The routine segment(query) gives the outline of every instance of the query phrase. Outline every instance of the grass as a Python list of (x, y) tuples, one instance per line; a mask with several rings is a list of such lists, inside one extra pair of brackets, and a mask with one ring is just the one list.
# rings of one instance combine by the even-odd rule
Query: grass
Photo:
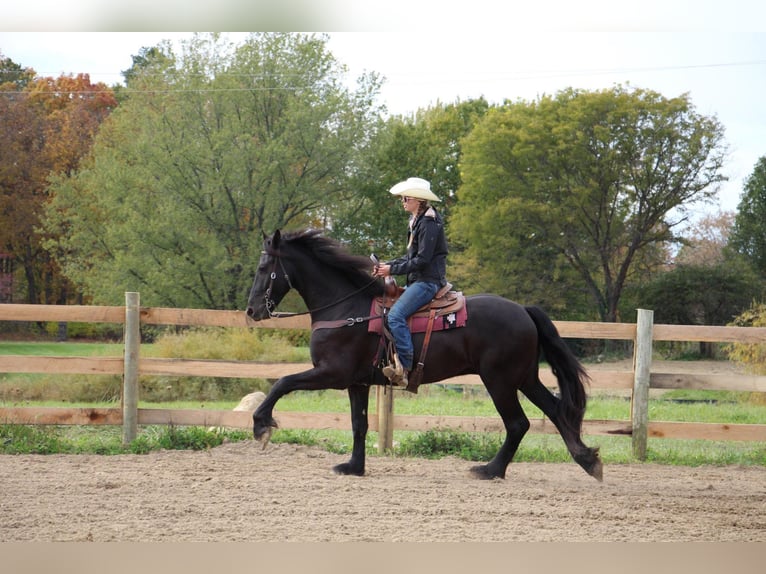
[[(180, 428), (157, 426), (143, 428), (134, 444), (122, 446), (120, 427), (24, 427), (0, 425), (0, 453), (78, 453), (91, 452), (101, 454), (144, 453), (161, 448), (201, 449), (214, 447), (227, 441), (252, 439), (248, 430), (210, 430), (193, 427)], [(766, 466), (766, 443), (748, 442), (657, 439), (648, 440), (647, 462), (692, 466), (705, 464), (724, 465), (734, 464)], [(395, 431), (395, 448), (390, 455), (429, 458), (453, 456), (472, 461), (488, 461), (495, 453), (504, 439), (501, 433), (469, 433), (439, 429), (425, 432)], [(497, 416), (491, 401), (475, 388), (466, 394), (432, 385), (417, 396), (396, 394), (395, 407), (398, 414), (423, 414), (451, 416)], [(766, 417), (766, 409), (763, 405), (731, 401), (720, 402), (680, 403), (661, 398), (650, 401), (650, 416), (655, 420), (693, 420), (711, 422), (763, 423)], [(283, 397), (277, 405), (276, 418), (280, 411), (349, 413), (348, 398), (344, 392), (328, 390), (315, 392), (297, 392)], [(317, 446), (338, 454), (350, 454), (352, 440), (351, 431), (329, 430), (277, 429), (271, 442)], [(514, 460), (530, 462), (570, 462), (570, 458), (559, 435), (528, 434), (524, 439)], [(605, 464), (635, 463), (630, 437), (593, 436), (583, 438), (587, 445), (600, 447)], [(630, 404), (625, 398), (599, 395), (590, 401), (586, 419), (628, 420)], [(140, 403), (143, 408), (202, 408), (230, 410), (237, 401), (212, 402), (182, 401), (161, 403)], [(377, 433), (369, 432), (365, 448), (370, 456), (377, 456)], [(536, 408), (524, 400), (524, 408), (530, 418), (541, 417)], [(47, 401), (45, 406), (63, 406), (55, 401)], [(370, 403), (374, 417), (374, 398)], [(116, 406), (114, 402), (99, 406)]]
[(198, 427), (153, 426), (144, 428), (139, 436), (128, 445), (122, 445), (121, 427), (69, 426), (60, 426), (0, 425), (0, 453), (7, 454), (97, 454), (102, 455), (131, 454), (143, 454), (158, 450), (202, 450), (220, 445), (227, 441), (250, 439), (250, 433), (242, 430), (210, 430)]
[[(683, 395), (688, 402), (678, 402), (674, 395), (664, 394), (660, 397), (650, 400), (649, 412), (650, 420), (689, 422), (763, 424), (766, 420), (766, 409), (764, 405), (746, 399), (751, 393), (737, 393), (721, 392), (719, 399), (711, 396), (712, 391), (700, 391), (703, 395), (698, 399), (687, 391)], [(476, 416), (497, 417), (497, 411), (483, 388), (475, 387), (465, 393), (454, 390), (447, 386), (431, 385), (422, 389), (417, 396), (399, 393), (395, 397), (395, 412), (401, 415), (460, 416)], [(326, 390), (322, 391), (298, 391), (280, 399), (276, 410), (299, 412), (348, 412), (349, 404), (347, 394), (341, 391)], [(586, 414), (586, 420), (630, 420), (630, 402), (628, 398), (600, 393), (591, 397)], [(542, 412), (522, 396), (521, 402), (523, 408), (529, 419), (542, 418)]]
[(124, 351), (123, 343), (105, 343), (39, 342), (14, 342), (0, 342), (0, 355), (27, 355), (50, 356), (122, 356)]
[[(104, 454), (143, 453), (163, 448), (206, 449), (232, 440), (249, 440), (251, 436), (247, 430), (212, 431), (195, 427), (144, 427), (132, 445), (122, 445), (121, 427), (34, 426), (0, 425), (0, 453), (91, 453)], [(115, 407), (119, 405), (120, 377), (30, 374), (0, 374), (0, 406), (52, 406)], [(664, 392), (650, 400), (649, 420), (760, 424), (766, 422), (766, 406), (760, 393), (680, 390)], [(308, 361), (308, 350), (267, 334), (254, 342), (251, 335), (231, 338), (216, 330), (195, 330), (183, 337), (171, 334), (152, 345), (142, 345), (142, 353), (151, 356), (175, 356), (209, 358), (232, 357), (257, 361), (267, 355), (269, 360)], [(189, 384), (155, 378), (145, 381), (139, 406), (147, 408), (231, 410), (244, 393), (238, 384), (252, 386), (253, 381), (206, 381), (189, 377)], [(766, 466), (766, 443), (756, 442), (717, 442), (649, 438), (647, 462), (694, 466), (702, 464), (733, 464)], [(450, 455), (474, 461), (485, 461), (494, 456), (504, 437), (498, 433), (465, 433), (448, 430), (420, 432), (396, 431), (393, 456), (441, 457)], [(461, 416), (498, 416), (484, 388), (428, 385), (416, 396), (397, 392), (395, 410), (402, 415)], [(121, 356), (122, 345), (109, 343), (0, 342), (0, 354), (76, 356)], [(349, 413), (347, 393), (329, 390), (313, 392), (295, 392), (280, 399), (275, 416), (281, 411)], [(339, 454), (350, 454), (352, 439), (350, 431), (323, 431), (278, 429), (271, 441), (314, 445)], [(571, 460), (559, 435), (526, 435), (514, 461), (567, 462)], [(586, 420), (630, 420), (630, 400), (598, 391), (589, 402)], [(630, 437), (594, 436), (583, 439), (591, 446), (600, 446), (605, 464), (633, 463)], [(523, 398), (522, 406), (530, 419), (541, 418), (541, 412)], [(377, 456), (377, 433), (370, 432), (367, 439), (367, 453)], [(189, 387), (192, 397), (179, 397), (177, 393), (163, 391), (172, 387)], [(221, 397), (221, 387), (232, 389), (232, 397)], [(22, 389), (26, 396), (13, 394), (15, 389)], [(370, 404), (374, 412), (374, 396)]]
[[(213, 430), (196, 427), (151, 426), (142, 428), (137, 438), (130, 445), (122, 445), (120, 427), (42, 426), (0, 425), (0, 454), (97, 454), (101, 455), (142, 454), (161, 449), (204, 450), (229, 442), (251, 440), (249, 430), (232, 429)], [(742, 443), (661, 439), (649, 439), (646, 462), (682, 466), (721, 465), (766, 466), (766, 444), (754, 442)], [(431, 459), (453, 456), (469, 461), (486, 462), (498, 451), (504, 437), (499, 433), (467, 433), (448, 430), (432, 430), (423, 432), (395, 431), (395, 448), (387, 456), (417, 457)], [(350, 455), (352, 440), (351, 431), (327, 431), (296, 429), (277, 429), (272, 437), (272, 442), (315, 446), (336, 454)], [(529, 434), (524, 438), (514, 459), (518, 462), (572, 462), (560, 436)], [(629, 464), (639, 462), (633, 457), (630, 437), (583, 436), (585, 444), (599, 447), (604, 464)], [(377, 433), (371, 431), (366, 438), (366, 451), (369, 456), (379, 456), (377, 448)]]

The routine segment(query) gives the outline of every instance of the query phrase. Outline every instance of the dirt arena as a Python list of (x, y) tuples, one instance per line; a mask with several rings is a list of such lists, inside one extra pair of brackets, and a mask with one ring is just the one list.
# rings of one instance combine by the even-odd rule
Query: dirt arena
[(206, 452), (166, 451), (143, 455), (0, 455), (0, 540), (11, 541), (299, 541), (453, 542), (482, 541), (766, 541), (766, 469), (731, 467), (688, 468), (640, 464), (606, 466), (603, 484), (589, 477), (575, 464), (512, 463), (506, 480), (479, 481), (468, 476), (469, 462), (451, 457), (435, 461), (370, 456), (366, 477), (336, 476), (330, 468), (347, 458), (310, 447), (272, 443), (263, 451), (255, 441), (226, 444)]

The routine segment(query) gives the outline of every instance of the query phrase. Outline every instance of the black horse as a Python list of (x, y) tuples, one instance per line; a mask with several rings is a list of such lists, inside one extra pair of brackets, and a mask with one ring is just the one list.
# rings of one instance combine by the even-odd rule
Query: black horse
[[(266, 443), (277, 424), (272, 415), (274, 406), (283, 395), (298, 390), (347, 389), (350, 398), (353, 446), (350, 460), (333, 468), (339, 474), (363, 475), (365, 471), (365, 440), (368, 429), (367, 411), (370, 385), (386, 383), (374, 362), (380, 347), (380, 337), (367, 331), (373, 297), (383, 295), (384, 283), (370, 276), (372, 264), (369, 258), (353, 255), (316, 229), (290, 233), (277, 232), (264, 240), (264, 247), (247, 305), (247, 315), (256, 321), (275, 315), (276, 306), (291, 288), (296, 289), (308, 307), (313, 325), (310, 346), (313, 369), (280, 378), (254, 413), (253, 437)], [(569, 349), (546, 314), (538, 307), (526, 307), (495, 295), (475, 295), (467, 298), (468, 320), (465, 327), (432, 333), (422, 383), (430, 383), (465, 374), (479, 374), (505, 426), (506, 438), (495, 457), (487, 464), (471, 468), (472, 473), (479, 478), (502, 478), (530, 424), (519, 402), (518, 391), (522, 392), (554, 423), (574, 460), (596, 479), (602, 480), (602, 465), (597, 448), (589, 448), (581, 441), (581, 427), (586, 404), (584, 382), (588, 377), (583, 367)], [(554, 396), (539, 380), (538, 367), (542, 351), (558, 381), (560, 397)], [(413, 338), (417, 355), (424, 336), (415, 334)]]

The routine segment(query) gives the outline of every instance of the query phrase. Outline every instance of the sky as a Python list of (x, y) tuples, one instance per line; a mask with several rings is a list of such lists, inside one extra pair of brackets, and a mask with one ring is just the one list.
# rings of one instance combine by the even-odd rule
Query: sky
[[(176, 40), (190, 36), (192, 32), (164, 31), (177, 29), (262, 30), (328, 32), (328, 48), (347, 69), (349, 86), (364, 71), (375, 71), (384, 77), (380, 100), (392, 114), (409, 114), (431, 105), (484, 97), (491, 103), (522, 99), (527, 101), (570, 87), (590, 90), (609, 89), (618, 84), (653, 90), (668, 98), (688, 94), (698, 113), (716, 117), (723, 124), (730, 155), (723, 173), (731, 179), (720, 188), (718, 205), (704, 209), (736, 211), (745, 181), (766, 149), (766, 4), (744, 0), (579, 0), (538, 0), (530, 5), (509, 1), (472, 0), (467, 2), (420, 1), (292, 0), (218, 0), (216, 12), (187, 3), (181, 12), (171, 11), (176, 0), (168, 0), (148, 18), (142, 10), (158, 4), (135, 0), (128, 16), (98, 0), (27, 0), (0, 23), (0, 53), (44, 76), (84, 73), (109, 85), (122, 82), (121, 71), (128, 69), (139, 50), (165, 39)], [(231, 40), (238, 42), (245, 32), (230, 32)]]

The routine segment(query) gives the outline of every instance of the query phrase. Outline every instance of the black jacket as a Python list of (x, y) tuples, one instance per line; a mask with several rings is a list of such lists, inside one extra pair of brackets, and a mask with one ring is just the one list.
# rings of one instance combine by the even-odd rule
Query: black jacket
[(389, 262), (391, 275), (407, 275), (407, 286), (418, 281), (423, 281), (438, 284), (440, 287), (446, 285), (446, 260), (448, 252), (448, 248), (442, 220), (438, 213), (431, 206), (425, 213), (417, 217), (408, 235), (408, 249), (406, 255)]

